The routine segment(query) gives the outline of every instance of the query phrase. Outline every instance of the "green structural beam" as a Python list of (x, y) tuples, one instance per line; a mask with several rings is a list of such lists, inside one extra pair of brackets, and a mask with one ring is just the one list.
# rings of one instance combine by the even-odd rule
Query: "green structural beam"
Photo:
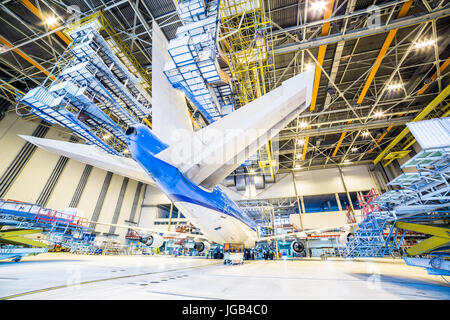
[(22, 245), (37, 247), (46, 247), (48, 246), (44, 243), (23, 237), (25, 235), (41, 233), (43, 231), (39, 229), (15, 229), (9, 230), (0, 231), (0, 243), (5, 243), (9, 244)]
[[(411, 122), (417, 121), (421, 121), (443, 101), (450, 93), (450, 85), (446, 85), (448, 86), (420, 112)], [(377, 157), (374, 161), (374, 165), (381, 161), (388, 152), (395, 146), (410, 132), (407, 126), (400, 133)]]

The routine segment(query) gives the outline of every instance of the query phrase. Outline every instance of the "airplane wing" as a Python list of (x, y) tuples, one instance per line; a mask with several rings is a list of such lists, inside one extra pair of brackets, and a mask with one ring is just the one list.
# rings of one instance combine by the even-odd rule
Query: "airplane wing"
[(311, 100), (314, 76), (314, 71), (307, 71), (284, 81), (281, 86), (255, 100), (204, 128), (189, 135), (180, 135), (179, 140), (168, 148), (156, 155), (160, 159), (177, 167), (185, 176), (198, 185), (210, 189), (219, 183), (227, 176), (273, 137), (302, 111), (309, 106)]
[(154, 183), (138, 163), (132, 159), (109, 154), (100, 151), (92, 145), (81, 144), (49, 139), (39, 138), (31, 136), (19, 135), (20, 137), (33, 144), (47, 151), (55, 153), (93, 166), (111, 172), (148, 184), (155, 185)]
[(154, 228), (146, 228), (133, 226), (116, 224), (94, 221), (89, 221), (89, 223), (97, 224), (102, 225), (111, 226), (119, 228), (124, 228), (142, 231), (144, 232), (159, 233), (163, 233), (165, 237), (166, 236), (184, 237), (188, 237), (201, 239), (210, 241), (209, 240), (209, 239), (202, 235), (188, 233), (172, 231), (164, 231)]

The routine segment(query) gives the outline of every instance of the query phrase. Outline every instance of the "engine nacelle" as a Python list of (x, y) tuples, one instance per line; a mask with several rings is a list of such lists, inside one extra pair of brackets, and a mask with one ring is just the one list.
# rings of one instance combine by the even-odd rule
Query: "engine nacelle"
[(351, 231), (346, 231), (342, 233), (339, 238), (339, 243), (344, 246), (349, 242), (354, 235), (355, 234)]
[(195, 242), (194, 245), (194, 249), (200, 253), (204, 253), (202, 252), (208, 253), (210, 249), (210, 244), (208, 242), (204, 242), (205, 241), (201, 242)]
[(161, 247), (164, 241), (164, 238), (161, 236), (157, 234), (154, 234), (147, 237), (142, 237), (140, 238), (140, 242), (148, 246), (153, 248), (157, 248)]
[(305, 248), (303, 242), (297, 240), (293, 240), (291, 244), (291, 248), (295, 253), (299, 254), (303, 252)]

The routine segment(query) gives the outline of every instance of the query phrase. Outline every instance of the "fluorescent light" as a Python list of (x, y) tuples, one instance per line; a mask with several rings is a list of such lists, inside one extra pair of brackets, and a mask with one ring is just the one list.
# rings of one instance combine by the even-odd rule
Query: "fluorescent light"
[(315, 68), (314, 64), (309, 63), (305, 65), (305, 71), (311, 71), (315, 69)]
[(300, 146), (303, 146), (305, 142), (305, 140), (303, 139), (298, 139), (297, 142)]
[(368, 137), (369, 136), (369, 132), (367, 131), (365, 131), (360, 134), (364, 137)]
[(435, 41), (432, 39), (430, 40), (424, 41), (416, 43), (415, 46), (416, 49), (420, 49), (425, 47), (434, 45)]
[(388, 87), (389, 90), (396, 90), (402, 88), (402, 84), (400, 83), (396, 83), (394, 84), (390, 84)]
[(380, 110), (378, 111), (376, 111), (374, 115), (376, 118), (380, 118), (385, 114)]
[(308, 123), (306, 122), (302, 122), (299, 124), (300, 128), (304, 128), (303, 129), (308, 127)]
[(324, 11), (326, 8), (326, 1), (320, 0), (316, 0), (318, 1), (314, 1), (311, 5), (311, 9), (315, 11)]
[(298, 159), (300, 159), (302, 156), (302, 154), (297, 154), (296, 157)]
[(358, 148), (354, 147), (350, 149), (352, 150), (350, 151), (354, 152), (358, 151)]
[(56, 25), (58, 21), (56, 17), (54, 16), (48, 16), (45, 21), (45, 22), (48, 26), (52, 26)]

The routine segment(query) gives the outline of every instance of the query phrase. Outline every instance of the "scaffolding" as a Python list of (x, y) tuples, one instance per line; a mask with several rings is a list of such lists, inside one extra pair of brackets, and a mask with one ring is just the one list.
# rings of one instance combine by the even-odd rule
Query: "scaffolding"
[[(29, 233), (42, 233), (44, 237), (43, 240), (50, 245), (59, 245), (65, 247), (71, 252), (76, 252), (81, 248), (88, 248), (94, 244), (95, 236), (92, 229), (88, 227), (88, 219), (78, 216), (74, 214), (42, 207), (38, 205), (29, 203), (10, 200), (0, 200), (0, 226), (8, 226), (8, 231), (15, 230), (29, 230)], [(26, 241), (22, 241), (24, 245), (39, 245), (29, 241), (37, 242), (31, 239)], [(11, 250), (11, 248), (6, 249)]]
[[(271, 82), (273, 77), (274, 67), (272, 32), (270, 13), (270, 8), (266, 11), (264, 7), (264, 2), (260, 0), (222, 0), (220, 4), (219, 14), (220, 24), (220, 37), (218, 41), (221, 47), (219, 51), (223, 60), (228, 64), (239, 100), (241, 107), (260, 97), (273, 88)], [(273, 176), (278, 169), (278, 163), (273, 157), (272, 143), (270, 141), (258, 151), (258, 164), (264, 174)]]
[[(131, 54), (128, 48), (105, 19), (101, 11), (74, 23), (64, 31), (72, 40), (70, 44), (66, 49), (44, 83), (24, 94), (20, 101), (31, 108), (32, 113), (52, 124), (56, 123), (69, 129), (90, 144), (107, 153), (116, 155), (127, 154), (124, 131), (130, 126), (143, 121), (147, 122), (151, 114), (151, 98), (147, 90), (151, 85), (151, 78), (147, 72)], [(58, 65), (63, 68), (55, 78), (52, 74)], [(65, 54), (69, 61), (66, 65), (61, 66)], [(55, 80), (50, 82), (50, 76)]]
[(230, 75), (222, 69), (218, 60), (218, 49), (216, 45), (218, 10), (218, 0), (205, 1), (201, 0), (179, 0), (177, 4), (177, 12), (184, 25), (177, 29), (176, 38), (169, 41), (168, 52), (171, 58), (164, 66), (164, 73), (172, 86), (184, 92), (187, 97), (207, 120), (211, 123), (232, 112), (234, 108)]
[[(450, 275), (450, 271), (448, 245), (450, 241), (448, 225), (450, 218), (450, 146), (426, 148), (407, 161), (401, 168), (415, 169), (415, 172), (405, 172), (387, 184), (393, 189), (378, 196), (373, 189), (368, 195), (359, 198), (363, 214), (363, 219), (353, 231), (353, 236), (347, 244), (343, 252), (344, 257), (381, 257), (392, 254), (396, 251), (405, 248), (404, 259), (407, 264), (426, 268), (428, 274), (441, 275)], [(410, 236), (416, 238), (422, 234), (422, 240), (410, 247), (404, 244), (404, 240)], [(423, 254), (429, 256), (424, 258)]]

